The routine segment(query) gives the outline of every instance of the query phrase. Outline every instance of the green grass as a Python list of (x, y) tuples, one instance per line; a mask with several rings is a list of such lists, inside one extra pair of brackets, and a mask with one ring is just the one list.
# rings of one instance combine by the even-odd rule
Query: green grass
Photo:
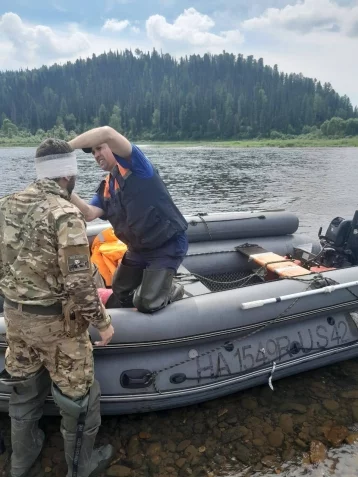
[(284, 148), (289, 147), (358, 147), (358, 135), (357, 137), (332, 139), (328, 138), (320, 139), (319, 138), (313, 139), (298, 137), (294, 139), (263, 139), (259, 140), (255, 139), (251, 140), (234, 141), (230, 140), (226, 141), (205, 141), (201, 140), (195, 141), (172, 142), (168, 141), (155, 142), (141, 141), (136, 141), (161, 147), (193, 147), (197, 146), (210, 147), (233, 147), (249, 148), (272, 147)]
[[(285, 148), (286, 147), (358, 147), (358, 136), (346, 138), (308, 138), (304, 136), (298, 136), (297, 138), (291, 139), (259, 139), (236, 141), (231, 140), (223, 141), (198, 140), (194, 141), (185, 140), (183, 141), (150, 141), (137, 139), (139, 140), (133, 141), (140, 144), (148, 144), (160, 147), (193, 147), (197, 146), (210, 147), (237, 147), (248, 148), (271, 147)], [(28, 137), (0, 138), (0, 147), (36, 147), (42, 140), (36, 136)]]
[(0, 147), (37, 147), (40, 143), (41, 141), (42, 140), (35, 136), (31, 136), (33, 137), (24, 137), (4, 138), (0, 137)]

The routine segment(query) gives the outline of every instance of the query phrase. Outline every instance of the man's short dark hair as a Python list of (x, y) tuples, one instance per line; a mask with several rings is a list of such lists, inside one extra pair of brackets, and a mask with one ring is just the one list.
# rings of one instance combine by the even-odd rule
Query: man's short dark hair
[(48, 138), (41, 142), (41, 143), (37, 149), (35, 156), (36, 158), (43, 157), (54, 154), (70, 153), (73, 152), (73, 148), (65, 141), (60, 139), (52, 138)]

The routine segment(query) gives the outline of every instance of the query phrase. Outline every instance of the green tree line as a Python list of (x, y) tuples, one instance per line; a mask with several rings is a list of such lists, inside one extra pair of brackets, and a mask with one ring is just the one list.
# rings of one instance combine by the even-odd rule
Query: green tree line
[(318, 133), (329, 136), (353, 135), (357, 134), (358, 109), (353, 107), (348, 97), (339, 95), (328, 82), (322, 85), (319, 81), (297, 74), (286, 74), (279, 71), (277, 65), (273, 67), (265, 65), (262, 58), (257, 60), (252, 56), (235, 55), (224, 52), (218, 55), (194, 55), (177, 60), (168, 54), (160, 54), (154, 50), (150, 53), (126, 51), (112, 52), (62, 65), (44, 66), (38, 69), (0, 72), (0, 102), (1, 136), (12, 137), (31, 133), (40, 137), (50, 133), (65, 137), (81, 132), (89, 128), (108, 124), (132, 138), (163, 140), (202, 139), (244, 139)]

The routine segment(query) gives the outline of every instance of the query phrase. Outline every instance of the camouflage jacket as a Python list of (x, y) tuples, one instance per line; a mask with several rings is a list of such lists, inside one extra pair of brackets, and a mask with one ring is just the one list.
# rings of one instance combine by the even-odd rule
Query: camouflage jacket
[(7, 196), (0, 200), (0, 291), (7, 298), (18, 303), (48, 306), (60, 302), (65, 305), (71, 300), (84, 318), (100, 330), (108, 328), (110, 321), (103, 310), (92, 275), (90, 255), (85, 222), (81, 213), (69, 200), (68, 192), (63, 189), (53, 180), (43, 179), (30, 184), (24, 191)]

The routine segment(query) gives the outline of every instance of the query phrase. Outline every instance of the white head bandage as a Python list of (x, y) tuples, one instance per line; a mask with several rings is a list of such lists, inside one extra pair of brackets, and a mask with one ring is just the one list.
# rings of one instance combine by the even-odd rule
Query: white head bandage
[(76, 153), (74, 151), (70, 153), (65, 153), (49, 155), (42, 157), (35, 158), (35, 162), (37, 177), (37, 179), (67, 177), (73, 176), (77, 175), (78, 170), (77, 165)]

